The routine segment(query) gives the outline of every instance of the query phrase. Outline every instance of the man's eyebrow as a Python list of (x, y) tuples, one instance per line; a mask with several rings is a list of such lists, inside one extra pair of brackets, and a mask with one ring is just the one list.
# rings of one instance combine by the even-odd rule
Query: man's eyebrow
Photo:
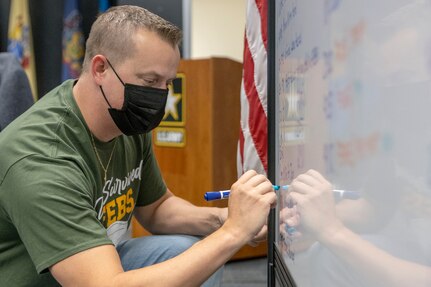
[[(162, 78), (162, 76), (156, 72), (152, 71), (151, 72), (139, 73), (135, 74), (138, 75), (136, 76), (140, 78), (149, 77), (147, 76), (153, 77)], [(176, 80), (176, 76), (168, 79), (167, 78), (167, 82), (172, 82), (175, 78)]]
[(141, 78), (150, 76), (152, 77), (156, 77), (160, 78), (161, 76), (161, 75), (155, 72), (146, 72), (144, 73), (139, 73), (135, 74), (137, 75), (137, 77)]

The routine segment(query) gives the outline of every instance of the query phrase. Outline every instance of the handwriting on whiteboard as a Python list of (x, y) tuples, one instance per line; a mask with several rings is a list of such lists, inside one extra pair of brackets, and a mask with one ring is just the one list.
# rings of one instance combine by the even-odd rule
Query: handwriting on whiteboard
[[(282, 38), (285, 34), (285, 32), (288, 28), (297, 15), (297, 6), (295, 5), (291, 6), (293, 7), (288, 8), (286, 12), (284, 12), (284, 3), (283, 6), (279, 10), (279, 15), (282, 16), (283, 14), (283, 17), (279, 17), (280, 21), (279, 27), (277, 33), (277, 37), (279, 42), (281, 42)], [(283, 12), (285, 13), (281, 14), (282, 10)]]
[(358, 46), (363, 40), (366, 28), (365, 20), (361, 20), (358, 22), (343, 34), (340, 38), (335, 40), (334, 47), (335, 59), (340, 62), (346, 61), (352, 50)]
[(306, 52), (304, 59), (300, 63), (295, 71), (299, 74), (304, 74), (309, 71), (308, 70), (316, 65), (319, 60), (319, 51), (318, 47), (313, 47), (310, 52)]
[(346, 141), (339, 141), (335, 142), (337, 160), (339, 166), (354, 166), (359, 161), (367, 157), (370, 157), (374, 155), (379, 151), (380, 145), (381, 137), (379, 133), (375, 132), (368, 135), (366, 137), (350, 139)]
[(302, 42), (302, 34), (298, 33), (294, 35), (295, 36), (281, 53), (281, 58), (286, 58), (290, 56), (297, 48), (301, 46)]
[(342, 0), (325, 0), (324, 3), (324, 20), (325, 24), (327, 23), (330, 17), (338, 8), (341, 1)]

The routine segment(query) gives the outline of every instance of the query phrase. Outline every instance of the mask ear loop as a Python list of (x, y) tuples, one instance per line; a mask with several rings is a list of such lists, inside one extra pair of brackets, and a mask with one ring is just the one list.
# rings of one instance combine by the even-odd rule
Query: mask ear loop
[(112, 110), (112, 107), (108, 101), (103, 90), (102, 86), (99, 85), (99, 87), (104, 98), (106, 102), (109, 106)]
[(116, 71), (113, 67), (109, 60), (106, 58), (107, 62), (112, 69), (115, 74), (120, 81), (123, 85), (124, 87), (125, 85), (124, 83), (119, 76)]
[[(125, 86), (124, 82), (121, 79), (113, 67), (109, 60), (105, 57), (106, 60), (109, 66), (110, 66), (117, 77), (123, 85), (124, 86)], [(99, 85), (99, 87), (105, 100), (109, 106), (111, 109), (112, 107), (107, 99), (107, 98), (103, 90), (102, 86)]]

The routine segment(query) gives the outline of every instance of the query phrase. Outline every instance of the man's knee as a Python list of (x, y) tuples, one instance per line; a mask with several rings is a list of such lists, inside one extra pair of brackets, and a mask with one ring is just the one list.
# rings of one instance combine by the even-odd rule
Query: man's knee
[(128, 270), (140, 268), (162, 262), (174, 257), (184, 252), (194, 244), (200, 240), (198, 237), (183, 235), (164, 235), (160, 236), (150, 236), (130, 239), (121, 243), (116, 247), (119, 254), (125, 270)]
[[(120, 243), (117, 247), (124, 270), (132, 270), (148, 266), (165, 261), (169, 259), (177, 256), (188, 249), (202, 238), (186, 235), (163, 235), (161, 236), (151, 236), (136, 238)], [(216, 287), (220, 285), (223, 272), (223, 267), (221, 267), (201, 286), (206, 287)]]

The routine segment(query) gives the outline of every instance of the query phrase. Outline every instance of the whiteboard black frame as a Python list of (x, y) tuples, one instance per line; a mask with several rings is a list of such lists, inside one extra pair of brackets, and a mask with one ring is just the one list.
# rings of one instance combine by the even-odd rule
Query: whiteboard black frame
[[(271, 182), (275, 182), (275, 0), (268, 0), (267, 23), (267, 68), (267, 78), (268, 82), (267, 89), (267, 115), (268, 119), (267, 123), (268, 137), (268, 177)], [(267, 269), (268, 287), (275, 287), (275, 270), (274, 258), (275, 238), (275, 209), (271, 209), (268, 221), (268, 264)]]
[[(268, 177), (271, 182), (276, 182), (276, 178), (277, 166), (276, 162), (278, 158), (276, 155), (276, 140), (278, 124), (276, 121), (276, 73), (275, 69), (276, 51), (275, 23), (276, 11), (276, 0), (268, 0), (267, 31), (267, 50), (267, 80), (268, 78), (267, 95), (268, 139)], [(268, 286), (271, 287), (276, 287), (276, 281), (284, 287), (297, 287), (295, 282), (283, 260), (282, 254), (275, 241), (278, 230), (276, 226), (276, 210), (272, 209), (269, 215), (268, 236)]]

